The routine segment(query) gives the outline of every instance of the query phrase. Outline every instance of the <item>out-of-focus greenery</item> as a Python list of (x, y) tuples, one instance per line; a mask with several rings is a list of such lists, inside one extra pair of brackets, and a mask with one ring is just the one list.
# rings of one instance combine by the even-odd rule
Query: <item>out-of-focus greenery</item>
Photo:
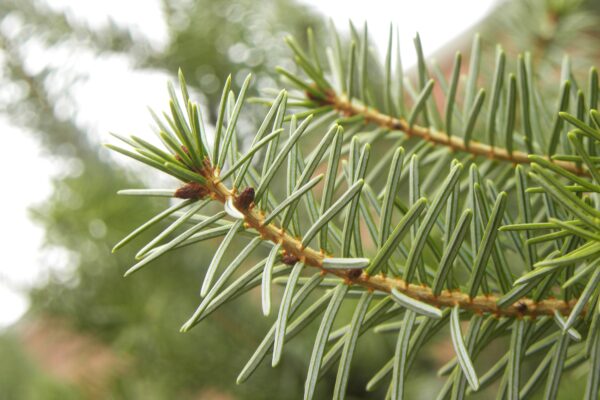
[(240, 86), (249, 71), (258, 76), (252, 89), (274, 87), (273, 72), (276, 65), (289, 63), (289, 52), (282, 39), (289, 34), (304, 38), (307, 26), (313, 27), (318, 35), (324, 22), (321, 17), (289, 1), (275, 0), (262, 1), (258, 4), (251, 0), (238, 0), (234, 2), (205, 1), (189, 2), (185, 1), (165, 2), (164, 8), (171, 41), (165, 52), (160, 54), (151, 54), (147, 60), (148, 65), (161, 65), (169, 71), (176, 71), (180, 67), (185, 73), (187, 83), (199, 89), (214, 109), (221, 95), (220, 91), (228, 74), (233, 72), (235, 81)]
[[(482, 32), (484, 36), (502, 44), (509, 53), (530, 52), (536, 67), (544, 76), (555, 76), (558, 81), (560, 68), (565, 55), (569, 55), (573, 70), (577, 73), (586, 73), (590, 65), (595, 65), (600, 57), (599, 47), (592, 44), (600, 37), (600, 2), (593, 0), (532, 0), (528, 1), (502, 1), (496, 11), (482, 24)], [(549, 81), (546, 85), (552, 87)]]
[(33, 400), (40, 398), (40, 394), (44, 393), (44, 399), (53, 400), (68, 400), (80, 398), (80, 393), (75, 387), (57, 381), (44, 372), (39, 367), (25, 352), (20, 341), (11, 334), (4, 333), (0, 338), (0, 379), (1, 399), (8, 399)]
[[(47, 82), (61, 70), (49, 68), (33, 71), (26, 66), (27, 46), (33, 39), (47, 47), (67, 45), (100, 53), (122, 53), (132, 57), (140, 68), (160, 68), (174, 74), (180, 66), (185, 72), (188, 83), (202, 95), (207, 108), (214, 113), (221, 86), (228, 73), (234, 72), (235, 83), (249, 71), (256, 73), (257, 88), (274, 85), (274, 65), (285, 64), (289, 55), (281, 39), (287, 32), (301, 38), (307, 26), (314, 26), (318, 37), (323, 19), (296, 2), (282, 0), (221, 2), (208, 0), (186, 1), (166, 1), (162, 4), (170, 38), (164, 51), (158, 51), (143, 37), (117, 25), (94, 29), (35, 0), (3, 0), (0, 4), (0, 25), (10, 19), (20, 27), (10, 35), (0, 29), (1, 83), (22, 87), (20, 98), (0, 104), (0, 112), (37, 139), (46, 153), (65, 166), (66, 172), (53, 181), (53, 194), (33, 209), (33, 217), (46, 228), (46, 244), (61, 251), (74, 272), (67, 279), (61, 273), (31, 291), (32, 308), (23, 321), (0, 336), (0, 398), (15, 399), (103, 397), (156, 399), (177, 398), (212, 398), (283, 399), (300, 397), (308, 359), (303, 341), (312, 342), (311, 338), (297, 338), (275, 376), (266, 364), (245, 386), (235, 386), (235, 376), (267, 331), (269, 321), (256, 317), (257, 296), (247, 296), (251, 301), (237, 302), (212, 316), (189, 334), (181, 335), (177, 329), (198, 303), (197, 293), (204, 271), (210, 260), (203, 255), (202, 246), (216, 246), (216, 241), (183, 250), (131, 279), (123, 279), (122, 274), (134, 257), (129, 247), (112, 256), (110, 249), (118, 240), (162, 208), (160, 202), (143, 198), (133, 201), (114, 195), (118, 189), (141, 186), (141, 178), (133, 174), (123, 175), (106, 153), (98, 153), (97, 139), (89, 137), (75, 121), (75, 113), (65, 120), (57, 112), (57, 96)], [(47, 315), (63, 318), (71, 332), (93, 335), (126, 364), (109, 384), (98, 392), (90, 393), (60, 379), (37, 364), (20, 337), (24, 326)], [(356, 397), (365, 395), (364, 384), (393, 352), (393, 345), (383, 336), (365, 338), (357, 357), (362, 360), (353, 367), (348, 394)], [(523, 6), (511, 2), (511, 15), (497, 13), (500, 26), (526, 21), (529, 27), (539, 26), (526, 11), (526, 4), (563, 11), (563, 15), (590, 18), (599, 26), (597, 16), (586, 14), (597, 2), (557, 2), (529, 1)], [(571, 42), (556, 41), (557, 35), (549, 35), (540, 49), (548, 52), (550, 63), (557, 63), (555, 55), (590, 34), (586, 32), (570, 32)], [(534, 43), (539, 32), (532, 28), (518, 31), (516, 43)], [(425, 363), (418, 364), (416, 370), (437, 368), (444, 355), (431, 354)], [(436, 391), (441, 382), (426, 381), (414, 370), (410, 385), (429, 386)], [(329, 375), (320, 387), (325, 394), (331, 392)], [(540, 10), (535, 18), (543, 19), (549, 16)], [(498, 31), (497, 25), (489, 25), (491, 31)], [(571, 5), (567, 13), (561, 3)], [(561, 30), (570, 25), (560, 22)]]

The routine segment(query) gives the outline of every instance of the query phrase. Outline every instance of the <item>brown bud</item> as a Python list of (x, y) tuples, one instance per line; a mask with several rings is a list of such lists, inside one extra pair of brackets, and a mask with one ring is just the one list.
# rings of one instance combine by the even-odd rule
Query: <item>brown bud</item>
[[(323, 99), (314, 95), (312, 92), (307, 90), (305, 93), (306, 97), (312, 100), (319, 101), (323, 102)], [(331, 101), (331, 99), (335, 97), (335, 93), (331, 89), (327, 89), (324, 93), (327, 100), (325, 101)], [(314, 83), (310, 84), (310, 86), (314, 89), (318, 91), (322, 91), (322, 89), (318, 87), (319, 86)]]
[(174, 197), (182, 199), (200, 199), (208, 194), (208, 190), (204, 186), (199, 183), (195, 182), (190, 182), (179, 188), (175, 192)]
[[(185, 146), (183, 145), (182, 144), (181, 149), (185, 154), (190, 155), (189, 149)], [(175, 157), (176, 160), (180, 162), (182, 162), (182, 160), (180, 156), (176, 154)]]
[(525, 314), (528, 310), (528, 309), (527, 305), (523, 302), (518, 302), (515, 306), (516, 310), (521, 314)]
[(356, 268), (354, 269), (350, 269), (346, 271), (346, 277), (351, 280), (355, 280), (361, 276), (362, 274), (362, 269)]
[(250, 207), (254, 200), (255, 192), (252, 187), (247, 187), (241, 192), (237, 195), (234, 204), (238, 209), (242, 211), (246, 210)]
[(298, 257), (291, 253), (285, 252), (284, 252), (282, 256), (282, 262), (287, 265), (294, 265), (299, 260)]

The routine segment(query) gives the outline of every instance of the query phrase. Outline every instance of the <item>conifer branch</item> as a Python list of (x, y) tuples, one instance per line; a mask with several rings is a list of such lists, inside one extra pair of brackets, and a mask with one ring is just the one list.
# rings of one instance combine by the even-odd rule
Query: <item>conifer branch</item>
[[(497, 46), (493, 79), (478, 90), (481, 56), (481, 43), (478, 35), (474, 38), (469, 70), (464, 78), (467, 83), (464, 91), (462, 112), (457, 109), (457, 90), (460, 79), (461, 54), (457, 51), (449, 89), (440, 70), (431, 72), (423, 55), (422, 45), (418, 34), (414, 39), (417, 62), (418, 84), (415, 88), (408, 77), (403, 74), (400, 52), (396, 51), (396, 78), (392, 80), (393, 41), (392, 26), (383, 68), (374, 58), (375, 70), (366, 70), (371, 57), (366, 27), (364, 35), (360, 36), (353, 30), (347, 66), (341, 53), (337, 31), (332, 27), (332, 35), (336, 38), (335, 49), (326, 49), (335, 57), (330, 57), (330, 73), (314, 67), (315, 59), (308, 56), (292, 37), (285, 39), (292, 51), (299, 71), (303, 71), (305, 78), (279, 67), (278, 72), (304, 94), (304, 98), (297, 101), (297, 105), (306, 109), (302, 114), (327, 112), (333, 110), (338, 116), (339, 124), (349, 127), (372, 124), (384, 129), (403, 132), (407, 137), (415, 137), (436, 145), (475, 156), (515, 164), (532, 164), (531, 156), (538, 156), (575, 175), (590, 177), (591, 169), (579, 163), (563, 159), (556, 153), (560, 146), (568, 149), (568, 144), (561, 145), (564, 122), (569, 120), (562, 115), (569, 107), (568, 99), (574, 78), (567, 62), (559, 86), (559, 96), (551, 127), (546, 115), (539, 111), (542, 106), (551, 107), (555, 105), (540, 105), (540, 94), (533, 81), (534, 73), (527, 53), (518, 56), (516, 73), (509, 73), (506, 81), (506, 57), (501, 45)], [(590, 110), (597, 107), (598, 75), (596, 68), (591, 67), (589, 77)], [(445, 116), (440, 113), (432, 95), (436, 83), (440, 86), (445, 105)], [(368, 76), (386, 76), (384, 82), (370, 81)], [(357, 61), (354, 54), (357, 47), (361, 48), (361, 62)], [(361, 91), (356, 90), (355, 74), (360, 77)], [(405, 99), (406, 88), (410, 88), (412, 99)], [(486, 89), (491, 93), (486, 103)], [(514, 149), (517, 145), (526, 151)]]
[[(184, 183), (178, 190), (128, 190), (124, 194), (172, 197), (183, 200), (150, 219), (115, 246), (115, 251), (167, 217), (176, 219), (137, 253), (138, 262), (125, 273), (132, 274), (167, 252), (208, 239), (224, 236), (204, 276), (199, 307), (181, 329), (184, 333), (226, 303), (260, 284), (263, 315), (271, 313), (271, 283), (282, 282), (287, 286), (274, 325), (238, 377), (238, 383), (248, 378), (272, 348), (272, 366), (280, 362), (284, 344), (324, 311), (314, 343), (305, 385), (305, 398), (313, 397), (318, 378), (341, 358), (334, 396), (343, 398), (357, 337), (378, 323), (380, 328), (399, 330), (394, 358), (372, 378), (376, 381), (393, 371), (389, 391), (402, 398), (406, 375), (420, 348), (440, 329), (449, 324), (456, 357), (443, 371), (450, 376), (440, 396), (453, 392), (459, 397), (468, 391), (477, 391), (504, 373), (513, 398), (548, 374), (548, 391), (556, 393), (555, 381), (563, 370), (590, 358), (590, 386), (599, 369), (600, 305), (600, 212), (597, 205), (600, 193), (600, 114), (592, 106), (588, 119), (580, 109), (574, 117), (561, 100), (554, 121), (553, 137), (546, 155), (535, 155), (531, 150), (545, 147), (535, 140), (539, 132), (539, 116), (529, 108), (531, 74), (524, 59), (519, 59), (524, 136), (514, 135), (516, 78), (512, 75), (504, 108), (507, 120), (502, 124), (493, 106), (488, 115), (488, 145), (475, 140), (474, 129), (486, 94), (476, 90), (479, 50), (477, 37), (469, 79), (461, 137), (443, 133), (441, 119), (430, 99), (433, 81), (429, 79), (418, 42), (420, 95), (414, 95), (412, 112), (406, 117), (402, 91), (385, 91), (383, 109), (374, 101), (366, 72), (368, 45), (366, 33), (351, 48), (351, 64), (358, 48), (360, 62), (344, 73), (338, 48), (332, 55), (334, 69), (346, 86), (336, 92), (318, 67), (290, 40), (300, 65), (314, 82), (310, 83), (286, 71), (280, 71), (309, 98), (299, 101), (283, 89), (273, 101), (245, 154), (238, 147), (236, 126), (251, 77), (246, 79), (237, 97), (226, 82), (212, 140), (210, 144), (196, 104), (192, 102), (180, 73), (181, 97), (170, 84), (170, 115), (155, 119), (164, 150), (138, 137), (116, 137), (132, 148), (108, 147), (166, 173)], [(496, 336), (503, 336), (512, 331), (509, 353), (480, 378), (473, 359)], [(419, 140), (390, 148), (372, 169), (369, 165), (371, 139), (388, 130), (399, 130)], [(523, 357), (551, 346), (556, 355), (541, 364), (521, 392), (518, 384)], [(463, 162), (440, 156), (426, 141), (461, 152), (489, 158), (490, 162), (471, 157), (468, 176), (462, 176)], [(351, 323), (331, 333), (333, 323), (346, 297), (361, 296)], [(299, 140), (329, 121), (330, 126), (306, 159)], [(222, 272), (220, 266), (235, 236), (253, 238)], [(262, 243), (271, 249), (267, 257), (230, 282), (251, 254)], [(298, 316), (293, 316), (314, 288), (330, 288)], [(495, 126), (503, 127), (507, 151), (495, 145)], [(530, 164), (530, 168), (496, 168), (496, 161)], [(222, 207), (211, 215), (201, 215), (200, 210), (213, 200)], [(559, 141), (565, 122), (575, 128), (566, 135), (572, 148)], [(495, 105), (502, 100), (499, 77), (491, 94)], [(366, 122), (381, 128), (365, 137), (360, 132)], [(590, 98), (597, 99), (597, 78), (592, 69)], [(504, 56), (499, 52), (496, 78), (504, 72)], [(308, 111), (289, 115), (287, 106), (308, 107)], [(462, 334), (460, 320), (470, 318), (468, 333)], [(312, 124), (313, 116), (330, 111), (334, 113)], [(166, 242), (167, 238), (188, 223), (194, 224)], [(253, 157), (262, 153), (262, 167), (257, 169)], [(579, 341), (585, 337), (585, 346), (569, 346), (569, 340)], [(445, 109), (456, 111), (453, 93)], [(286, 120), (290, 135), (280, 142)], [(513, 151), (513, 135), (517, 144), (528, 152)], [(554, 153), (559, 146), (572, 153), (560, 155)], [(285, 199), (279, 201), (276, 193), (284, 187)], [(386, 81), (390, 83), (391, 66), (386, 66)], [(301, 274), (312, 269), (315, 273), (309, 278)], [(320, 191), (314, 189), (322, 179), (324, 183)], [(445, 119), (449, 131), (453, 117)], [(361, 79), (354, 83), (353, 69)], [(508, 207), (510, 197), (518, 207)], [(319, 167), (326, 173), (314, 176)], [(387, 169), (387, 180), (380, 176)], [(427, 175), (421, 183), (422, 169)]]
[[(458, 290), (454, 291), (443, 290), (437, 296), (429, 286), (409, 283), (402, 279), (381, 274), (371, 276), (365, 271), (349, 269), (331, 269), (324, 267), (324, 261), (328, 256), (325, 251), (303, 246), (302, 239), (293, 237), (283, 229), (273, 223), (264, 224), (265, 214), (252, 202), (245, 207), (236, 208), (243, 216), (245, 227), (255, 229), (262, 239), (281, 246), (288, 258), (286, 263), (293, 264), (296, 260), (307, 266), (318, 268), (324, 274), (331, 274), (343, 279), (349, 285), (358, 285), (372, 291), (376, 290), (390, 294), (394, 289), (416, 300), (438, 307), (457, 307), (478, 314), (491, 314), (497, 317), (526, 317), (553, 316), (556, 312), (568, 316), (578, 299), (567, 301), (552, 298), (538, 301), (523, 297), (513, 304), (503, 307), (498, 306), (499, 297), (492, 294), (471, 296)], [(186, 198), (200, 198), (207, 195), (224, 205), (229, 199), (233, 199), (233, 204), (243, 204), (248, 201), (243, 195), (237, 194), (235, 190), (228, 188), (220, 181), (218, 170), (207, 165), (201, 173), (206, 179), (206, 184), (188, 183), (175, 192), (175, 197)]]
[[(322, 106), (332, 106), (337, 112), (345, 117), (361, 117), (365, 123), (372, 123), (383, 129), (402, 131), (409, 137), (416, 137), (436, 145), (445, 146), (454, 151), (469, 153), (475, 156), (481, 156), (489, 159), (517, 164), (529, 164), (533, 162), (529, 153), (518, 151), (509, 151), (504, 148), (472, 140), (467, 142), (461, 137), (448, 135), (447, 133), (436, 131), (426, 127), (413, 124), (412, 127), (406, 119), (385, 114), (372, 107), (356, 104), (344, 96), (339, 96), (330, 91), (323, 99), (312, 99)], [(580, 165), (572, 162), (556, 160), (546, 156), (541, 157), (572, 173), (583, 176), (589, 176), (589, 172)], [(312, 97), (308, 92), (307, 96)]]

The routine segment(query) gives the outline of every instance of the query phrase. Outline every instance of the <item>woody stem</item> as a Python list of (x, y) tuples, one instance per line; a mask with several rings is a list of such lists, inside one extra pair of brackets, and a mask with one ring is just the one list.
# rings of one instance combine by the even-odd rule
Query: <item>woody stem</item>
[[(437, 145), (445, 146), (455, 150), (489, 158), (489, 159), (519, 164), (531, 164), (529, 154), (521, 151), (509, 151), (505, 149), (474, 141), (466, 143), (461, 137), (452, 136), (445, 132), (434, 131), (426, 127), (415, 125), (410, 126), (404, 118), (398, 118), (382, 113), (376, 109), (356, 104), (344, 97), (339, 97), (334, 94), (329, 94), (325, 100), (319, 100), (324, 105), (330, 105), (338, 112), (349, 117), (356, 116), (362, 116), (365, 121), (386, 129), (401, 131), (410, 137), (417, 137)], [(588, 171), (582, 168), (575, 163), (557, 160), (545, 157), (548, 160), (572, 173), (583, 176), (589, 175)]]
[[(370, 275), (363, 271), (359, 276), (348, 274), (346, 270), (328, 269), (323, 267), (323, 261), (327, 255), (321, 250), (316, 250), (310, 247), (304, 247), (299, 239), (295, 238), (273, 223), (264, 224), (264, 213), (252, 206), (239, 210), (243, 214), (246, 227), (252, 228), (258, 232), (263, 239), (280, 245), (285, 252), (292, 255), (305, 265), (319, 269), (325, 274), (330, 274), (344, 279), (347, 284), (361, 286), (370, 290), (375, 290), (388, 293), (395, 289), (416, 300), (439, 307), (452, 307), (457, 305), (461, 308), (479, 314), (490, 314), (500, 317), (535, 317), (545, 315), (553, 316), (556, 311), (564, 315), (568, 315), (576, 303), (576, 299), (569, 301), (554, 299), (545, 299), (538, 302), (528, 298), (522, 298), (513, 304), (503, 308), (497, 306), (498, 296), (491, 294), (480, 295), (472, 297), (458, 290), (454, 291), (444, 290), (439, 295), (435, 295), (431, 287), (409, 283), (399, 278), (385, 276), (384, 274)], [(209, 177), (206, 186), (214, 199), (222, 203), (226, 202), (229, 197), (236, 199), (236, 194), (222, 183), (216, 174)]]

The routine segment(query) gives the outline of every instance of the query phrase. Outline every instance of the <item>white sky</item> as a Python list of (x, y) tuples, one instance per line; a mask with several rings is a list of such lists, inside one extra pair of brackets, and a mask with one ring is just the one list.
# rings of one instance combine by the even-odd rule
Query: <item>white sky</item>
[[(27, 149), (27, 160), (36, 160), (36, 164), (22, 168), (22, 152), (4, 151), (1, 160), (0, 175), (4, 187), (0, 215), (3, 227), (0, 231), (0, 328), (15, 321), (26, 311), (28, 304), (21, 290), (47, 276), (47, 263), (41, 257), (48, 257), (50, 253), (40, 251), (44, 230), (29, 220), (28, 207), (51, 195), (50, 179), (61, 169), (50, 160), (41, 156), (35, 142), (25, 133), (0, 119), (0, 130), (8, 141), (7, 149)], [(149, 121), (146, 106), (162, 109), (165, 96), (165, 84), (167, 77), (164, 73), (147, 71), (134, 71), (126, 57), (112, 57), (99, 60), (83, 52), (79, 54), (58, 54), (55, 64), (64, 62), (72, 67), (88, 73), (89, 79), (84, 83), (76, 85), (72, 94), (80, 111), (77, 121), (101, 141), (107, 141), (107, 131), (126, 133), (146, 131)], [(360, 0), (331, 1), (303, 0), (324, 15), (331, 17), (341, 30), (346, 30), (350, 19), (358, 26), (368, 20), (370, 36), (381, 49), (385, 48), (390, 22), (398, 24), (404, 65), (409, 68), (415, 61), (412, 39), (418, 30), (427, 56), (481, 19), (497, 0), (428, 0), (410, 1)], [(107, 0), (101, 1), (83, 0), (49, 0), (52, 5), (87, 21), (94, 26), (105, 24), (109, 18), (119, 24), (125, 24), (148, 37), (159, 47), (168, 40), (158, 0)], [(31, 61), (44, 62), (46, 55), (32, 50)], [(16, 165), (19, 169), (18, 175), (13, 173)], [(117, 87), (119, 96), (113, 96)], [(18, 196), (12, 195), (18, 187)]]

